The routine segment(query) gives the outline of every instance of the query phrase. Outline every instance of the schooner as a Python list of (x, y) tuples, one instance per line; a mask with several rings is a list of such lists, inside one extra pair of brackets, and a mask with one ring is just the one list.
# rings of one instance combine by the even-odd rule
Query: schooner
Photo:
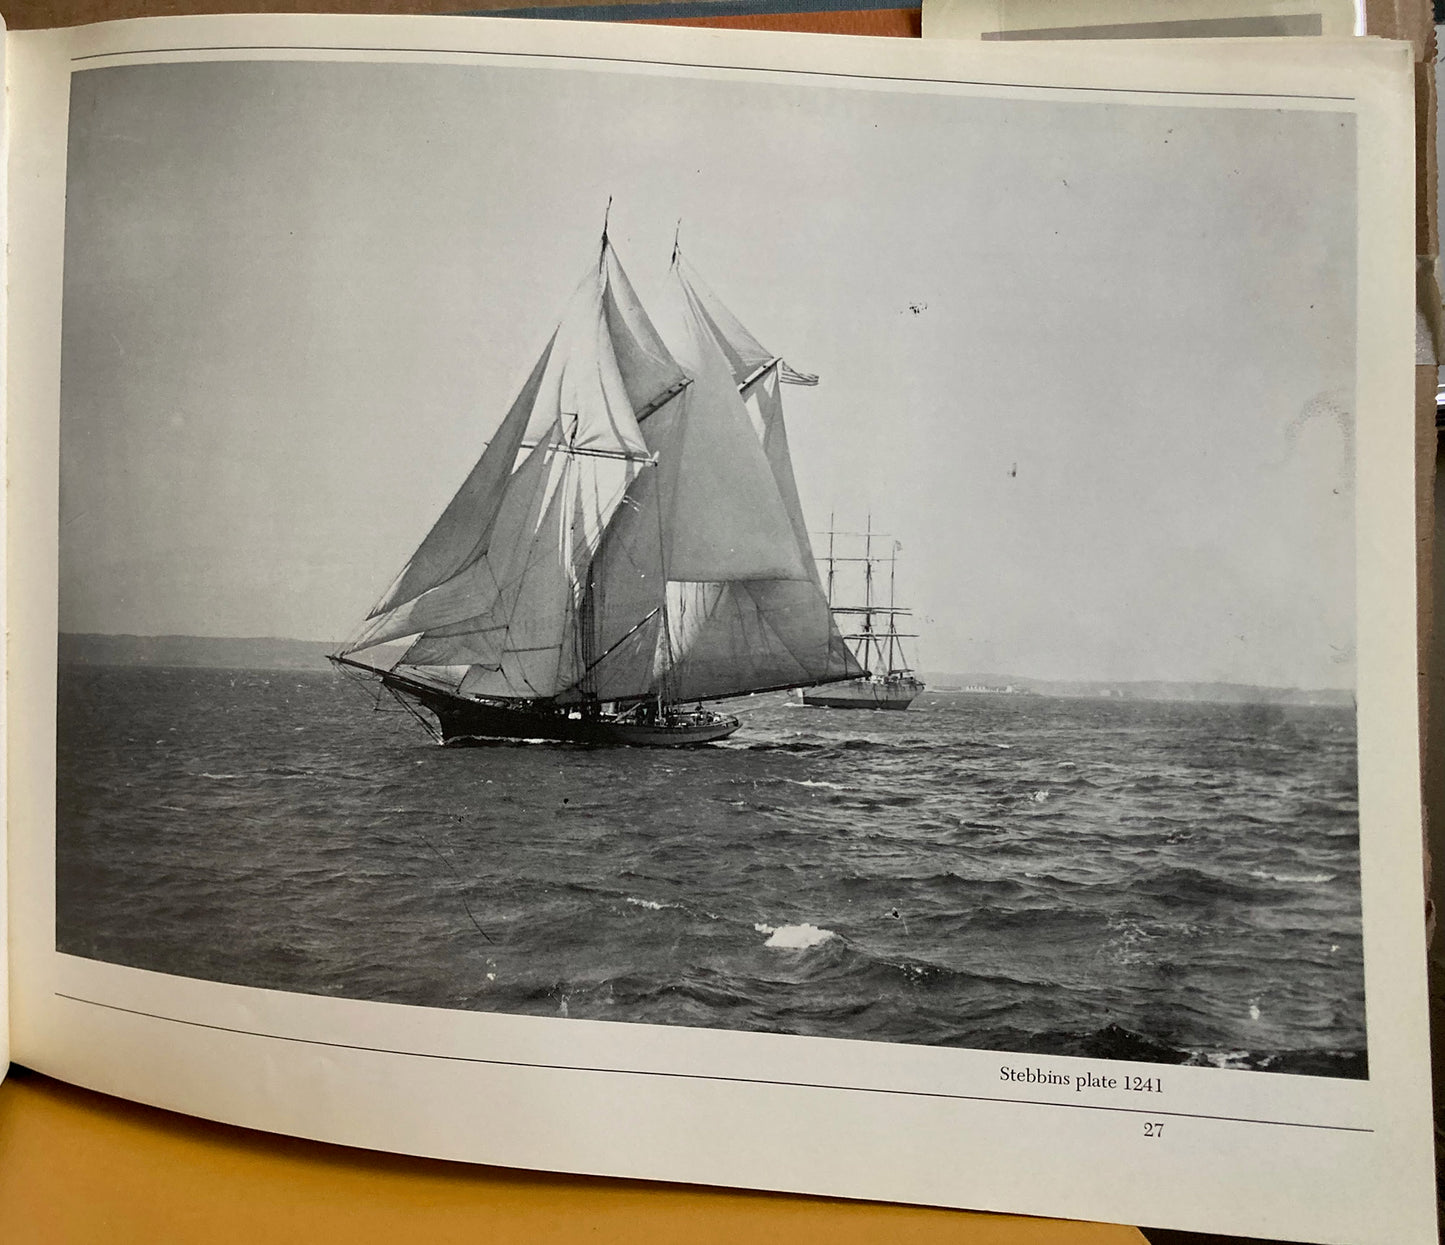
[(483, 454), (410, 559), (332, 662), (375, 676), (450, 746), (504, 739), (543, 739), (603, 745), (681, 746), (721, 740), (740, 728), (738, 718), (704, 708), (702, 701), (855, 679), (867, 675), (840, 635), (820, 582), (798, 496), (783, 417), (782, 383), (817, 384), (762, 346), (684, 262), (676, 246), (656, 324), (644, 309), (603, 230), (600, 251)]

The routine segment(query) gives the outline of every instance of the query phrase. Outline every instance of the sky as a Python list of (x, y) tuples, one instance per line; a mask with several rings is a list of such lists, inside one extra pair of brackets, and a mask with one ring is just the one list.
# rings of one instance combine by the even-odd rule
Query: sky
[(916, 667), (1062, 679), (1218, 681), (1315, 688), (1353, 686), (1354, 125), (1331, 111), (1022, 98), (571, 68), (242, 62), (99, 68), (74, 75), (67, 197), (61, 436), (61, 628), (73, 632), (345, 638), (391, 580), (474, 462), (594, 256), (609, 196), (611, 240), (645, 303), (664, 278), (677, 225), (689, 260), (761, 342), (822, 383), (784, 391), (798, 488), (811, 528), (874, 526), (899, 543), (897, 595), (914, 610)]

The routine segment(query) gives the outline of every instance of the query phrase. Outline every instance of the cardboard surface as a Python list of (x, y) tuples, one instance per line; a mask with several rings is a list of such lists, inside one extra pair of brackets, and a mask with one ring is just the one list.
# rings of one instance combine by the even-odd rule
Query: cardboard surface
[(971, 1245), (1141, 1245), (1145, 1238), (1134, 1228), (518, 1171), (377, 1154), (230, 1128), (94, 1094), (16, 1068), (0, 1088), (0, 1240), (26, 1245), (106, 1242), (110, 1245), (346, 1241), (354, 1245), (422, 1240), (438, 1245), (496, 1240), (535, 1243), (685, 1241), (697, 1244), (780, 1240), (795, 1245), (845, 1245), (906, 1240), (917, 1245), (946, 1241)]

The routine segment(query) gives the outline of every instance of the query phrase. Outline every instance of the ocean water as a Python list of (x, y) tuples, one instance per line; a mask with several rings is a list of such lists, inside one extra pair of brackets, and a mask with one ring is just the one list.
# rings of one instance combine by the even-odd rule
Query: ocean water
[(67, 666), (60, 672), (56, 946), (71, 954), (198, 978), (307, 993), (441, 1007), (1363, 1077), (1366, 1073), (1353, 711), (927, 693), (905, 714), (804, 709), (776, 695), (734, 702), (745, 727), (728, 743), (694, 751), (600, 750), (537, 744), (442, 750), (401, 712), (377, 712), (350, 680), (325, 672)]

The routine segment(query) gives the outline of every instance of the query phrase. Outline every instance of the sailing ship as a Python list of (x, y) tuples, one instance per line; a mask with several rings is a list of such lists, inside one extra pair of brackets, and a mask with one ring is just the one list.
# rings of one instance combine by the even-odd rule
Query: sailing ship
[[(910, 611), (895, 605), (897, 542), (891, 542), (886, 558), (874, 554), (875, 541), (886, 538), (872, 530), (870, 514), (864, 533), (835, 531), (831, 516), (828, 537), (826, 597), (832, 614), (857, 621), (857, 630), (844, 634), (844, 639), (852, 644), (859, 662), (873, 671), (822, 690), (800, 692), (802, 702), (810, 706), (832, 708), (905, 710), (926, 687), (907, 664), (901, 640), (917, 636), (897, 630), (897, 618), (907, 616)], [(834, 605), (834, 591), (839, 565), (852, 563), (862, 566), (863, 602), (859, 605)], [(834, 545), (839, 536), (863, 539), (862, 556), (839, 556)], [(888, 596), (886, 605), (875, 599), (877, 570), (886, 561), (888, 568)]]
[(617, 258), (604, 227), (600, 251), (484, 451), (434, 526), (332, 662), (375, 678), (448, 745), (530, 738), (596, 745), (688, 746), (721, 740), (740, 728), (738, 717), (704, 707), (702, 702), (854, 679), (867, 674), (840, 635), (821, 584), (799, 501), (783, 418), (781, 384), (817, 384), (762, 346), (684, 261), (676, 244), (657, 321), (649, 316)]

